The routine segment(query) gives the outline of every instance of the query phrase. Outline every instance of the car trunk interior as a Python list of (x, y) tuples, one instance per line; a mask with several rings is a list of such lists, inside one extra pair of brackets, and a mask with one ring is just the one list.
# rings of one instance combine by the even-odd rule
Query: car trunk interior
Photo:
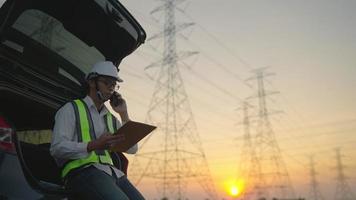
[(2, 105), (1, 112), (11, 122), (15, 129), (17, 144), (17, 153), (21, 161), (24, 173), (30, 184), (40, 189), (49, 189), (53, 192), (61, 190), (61, 187), (53, 187), (53, 184), (58, 185), (62, 185), (62, 181), (60, 177), (60, 170), (57, 166), (52, 156), (50, 155), (49, 150), (51, 135), (56, 108), (50, 106), (39, 97), (35, 98), (33, 96), (29, 96), (25, 91), (17, 91), (16, 89), (0, 84), (0, 90), (1, 94), (0, 99), (0, 104)]
[(50, 107), (42, 102), (40, 102), (40, 98), (36, 99), (27, 97), (25, 91), (17, 90), (13, 88), (6, 88), (0, 86), (1, 94), (0, 98), (0, 102), (2, 106), (1, 111), (11, 122), (16, 122), (15, 126), (16, 130), (20, 131), (27, 130), (39, 130), (48, 129), (53, 126), (53, 121), (56, 110), (54, 107)]

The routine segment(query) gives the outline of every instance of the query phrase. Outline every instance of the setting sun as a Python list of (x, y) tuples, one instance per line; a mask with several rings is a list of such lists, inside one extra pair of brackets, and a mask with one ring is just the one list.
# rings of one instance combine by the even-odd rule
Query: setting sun
[(242, 180), (230, 180), (225, 182), (225, 186), (226, 190), (230, 196), (234, 197), (238, 197), (242, 192), (244, 188), (244, 184)]
[(237, 186), (231, 186), (230, 189), (230, 195), (234, 196), (238, 196), (240, 192)]

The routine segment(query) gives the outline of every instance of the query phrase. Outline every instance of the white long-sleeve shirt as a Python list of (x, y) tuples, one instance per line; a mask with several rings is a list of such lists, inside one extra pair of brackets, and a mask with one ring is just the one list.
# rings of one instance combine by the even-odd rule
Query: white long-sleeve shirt
[[(57, 112), (55, 118), (55, 123), (52, 136), (52, 140), (50, 150), (51, 154), (55, 159), (58, 165), (62, 167), (64, 164), (70, 160), (84, 158), (88, 156), (87, 148), (88, 142), (78, 142), (78, 137), (75, 131), (76, 122), (75, 115), (73, 107), (71, 103), (67, 103), (61, 108)], [(103, 133), (108, 132), (104, 118), (108, 111), (105, 104), (99, 113), (94, 103), (90, 96), (86, 96), (83, 100), (88, 107), (92, 118), (96, 138), (99, 138)], [(111, 166), (105, 165), (99, 163), (95, 163), (94, 166), (112, 176)], [(126, 151), (126, 153), (132, 154), (136, 153), (138, 148), (136, 144)], [(125, 174), (118, 169), (114, 167), (112, 167), (118, 177), (120, 177)], [(121, 123), (117, 120), (117, 127), (121, 127)]]

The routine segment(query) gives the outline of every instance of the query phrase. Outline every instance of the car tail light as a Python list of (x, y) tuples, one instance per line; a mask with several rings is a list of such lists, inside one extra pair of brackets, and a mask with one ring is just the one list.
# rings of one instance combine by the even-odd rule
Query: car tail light
[(5, 120), (5, 119), (0, 116), (0, 150), (2, 150), (8, 152), (15, 153), (15, 146), (12, 140), (13, 133), (13, 129), (10, 126)]

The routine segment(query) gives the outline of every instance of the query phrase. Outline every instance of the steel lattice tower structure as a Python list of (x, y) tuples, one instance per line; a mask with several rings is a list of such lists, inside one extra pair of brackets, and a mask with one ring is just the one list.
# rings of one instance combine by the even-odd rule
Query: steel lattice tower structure
[(335, 196), (335, 200), (354, 200), (356, 199), (351, 190), (346, 180), (347, 180), (347, 178), (344, 172), (344, 166), (341, 158), (342, 156), (340, 152), (340, 148), (337, 148), (335, 149), (337, 166), (336, 165), (337, 173), (337, 182)]
[[(246, 181), (253, 174), (258, 174), (260, 171), (260, 169), (253, 167), (253, 163), (256, 163), (256, 155), (255, 150), (253, 147), (253, 138), (251, 132), (251, 121), (250, 117), (249, 110), (252, 106), (244, 100), (243, 105), (243, 143), (241, 149), (240, 156), (240, 160), (238, 174), (239, 174), (238, 178)], [(245, 186), (242, 195), (241, 193), (242, 199), (249, 199), (251, 194), (251, 188), (254, 186), (249, 182), (245, 182)], [(256, 170), (258, 171), (253, 171)]]
[(324, 200), (324, 199), (320, 191), (319, 186), (319, 182), (317, 180), (316, 176), (317, 174), (315, 170), (315, 166), (314, 157), (312, 156), (310, 156), (310, 186), (309, 199), (312, 200)]
[(251, 186), (249, 194), (247, 198), (260, 199), (268, 199), (272, 198), (283, 199), (289, 198), (287, 199), (295, 198), (295, 194), (289, 176), (286, 166), (282, 157), (282, 154), (276, 139), (269, 117), (273, 113), (268, 111), (266, 99), (267, 96), (278, 92), (265, 91), (264, 78), (275, 74), (265, 72), (266, 68), (260, 68), (252, 71), (257, 75), (254, 77), (247, 80), (257, 80), (257, 88), (258, 90), (257, 95), (247, 98), (250, 99), (257, 99), (258, 107), (258, 119), (256, 133), (253, 142), (254, 151), (255, 155), (255, 159), (252, 159), (251, 168), (251, 173), (249, 173), (248, 184)]
[(201, 188), (206, 197), (212, 199), (217, 199), (215, 188), (210, 173), (206, 157), (198, 134), (193, 115), (178, 66), (178, 61), (182, 58), (178, 55), (176, 45), (176, 33), (188, 24), (175, 25), (175, 18), (176, 0), (164, 0), (163, 5), (154, 10), (154, 12), (163, 10), (165, 14), (164, 31), (151, 38), (154, 38), (161, 35), (164, 39), (164, 48), (163, 59), (159, 62), (160, 70), (147, 115), (147, 122), (157, 125), (158, 129), (140, 145), (139, 153), (135, 155), (133, 162), (130, 166), (129, 176), (132, 177), (134, 184), (138, 185), (143, 182), (150, 180), (154, 182), (161, 196), (160, 199), (190, 199), (187, 195), (187, 186), (192, 189), (195, 187)]
[(243, 122), (242, 120), (243, 126), (243, 133), (244, 131), (243, 138), (243, 143), (241, 148), (240, 159), (239, 172), (241, 177), (247, 178), (248, 177), (247, 173), (249, 173), (249, 170), (251, 162), (255, 155), (253, 151), (251, 133), (250, 129), (251, 129), (250, 125), (251, 125), (249, 114), (249, 109), (251, 106), (245, 100), (243, 103)]

